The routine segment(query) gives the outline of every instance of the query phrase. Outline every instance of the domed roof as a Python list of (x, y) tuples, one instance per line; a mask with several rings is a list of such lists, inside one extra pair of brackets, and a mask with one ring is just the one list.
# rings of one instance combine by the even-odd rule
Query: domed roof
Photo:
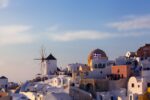
[(100, 54), (102, 58), (108, 58), (106, 54), (103, 50), (99, 49), (96, 49), (94, 50), (90, 53), (88, 57), (88, 61), (92, 59), (95, 54)]

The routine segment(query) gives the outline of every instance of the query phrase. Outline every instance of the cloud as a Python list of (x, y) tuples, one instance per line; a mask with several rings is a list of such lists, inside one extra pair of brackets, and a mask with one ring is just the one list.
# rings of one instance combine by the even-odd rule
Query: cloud
[(6, 8), (8, 5), (9, 4), (9, 0), (0, 0), (0, 8)]
[(68, 32), (61, 34), (56, 34), (58, 33), (54, 34), (49, 35), (49, 36), (52, 40), (59, 41), (66, 41), (81, 40), (92, 40), (99, 39), (103, 39), (108, 38), (113, 36), (107, 33), (103, 33), (95, 31), (77, 31), (75, 32)]
[(24, 32), (28, 32), (31, 28), (30, 26), (20, 25), (12, 25), (8, 26), (0, 26), (0, 45), (4, 45), (15, 44), (30, 43), (34, 40), (32, 35), (26, 33)]
[(51, 31), (57, 31), (59, 29), (59, 25), (54, 25), (52, 26), (51, 26), (46, 30)]
[(82, 30), (80, 31), (70, 32), (66, 32), (59, 34), (61, 33), (57, 33), (49, 34), (49, 36), (50, 40), (57, 41), (65, 42), (69, 41), (84, 40), (97, 40), (108, 39), (112, 38), (127, 37), (135, 37), (147, 34), (149, 33), (140, 33), (136, 32), (120, 33), (114, 33), (104, 32), (89, 30)]
[(126, 19), (122, 21), (110, 23), (109, 22), (108, 26), (116, 29), (122, 31), (134, 30), (145, 29), (150, 29), (150, 15), (146, 15), (144, 16), (132, 16), (131, 18), (131, 16)]

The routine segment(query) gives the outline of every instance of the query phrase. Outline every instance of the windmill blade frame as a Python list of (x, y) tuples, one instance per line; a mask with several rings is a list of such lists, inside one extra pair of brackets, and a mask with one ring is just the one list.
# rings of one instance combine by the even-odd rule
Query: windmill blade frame
[(33, 60), (42, 60), (40, 57), (39, 59), (37, 58)]
[(42, 45), (41, 50), (40, 52), (41, 58), (37, 58), (33, 60), (40, 60), (41, 62), (40, 61), (40, 66), (41, 74), (44, 74), (44, 70), (45, 66), (46, 66), (44, 61), (47, 59), (45, 56), (46, 55), (44, 46), (43, 47)]

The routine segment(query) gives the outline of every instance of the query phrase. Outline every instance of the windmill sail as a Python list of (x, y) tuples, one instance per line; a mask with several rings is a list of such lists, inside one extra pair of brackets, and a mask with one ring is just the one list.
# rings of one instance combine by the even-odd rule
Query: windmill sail
[(42, 45), (41, 50), (40, 54), (42, 56), (39, 58), (33, 59), (36, 60), (40, 60), (41, 61), (40, 64), (41, 62), (41, 66), (40, 70), (42, 75), (44, 74), (44, 69), (46, 65), (44, 61), (46, 60), (45, 54), (46, 56), (45, 51), (45, 49)]

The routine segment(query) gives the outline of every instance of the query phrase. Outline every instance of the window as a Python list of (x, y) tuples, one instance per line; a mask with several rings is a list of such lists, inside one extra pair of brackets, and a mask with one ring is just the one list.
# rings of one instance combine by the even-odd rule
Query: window
[(87, 77), (89, 74), (87, 71), (86, 73), (85, 73)]
[(143, 59), (141, 56), (140, 60), (142, 61)]
[(134, 87), (134, 83), (133, 84), (132, 82), (131, 87)]
[(104, 64), (99, 63), (98, 66), (98, 68), (105, 68), (106, 65)]
[(96, 63), (94, 66), (96, 69), (98, 67)]
[(140, 85), (138, 85), (138, 88), (140, 88)]
[(114, 100), (114, 98), (115, 97), (111, 96), (111, 100)]
[(103, 68), (107, 65), (103, 64)]
[(99, 96), (100, 100), (104, 100), (103, 99), (101, 95)]
[(130, 100), (132, 100), (132, 96), (130, 94)]
[(100, 71), (101, 74), (104, 72)]
[(150, 83), (147, 83), (147, 87), (150, 87)]
[(7, 89), (7, 87), (9, 86), (5, 85), (5, 89)]
[(101, 68), (103, 66), (100, 64), (98, 64), (98, 67)]
[(120, 69), (117, 70), (118, 74), (120, 73)]

